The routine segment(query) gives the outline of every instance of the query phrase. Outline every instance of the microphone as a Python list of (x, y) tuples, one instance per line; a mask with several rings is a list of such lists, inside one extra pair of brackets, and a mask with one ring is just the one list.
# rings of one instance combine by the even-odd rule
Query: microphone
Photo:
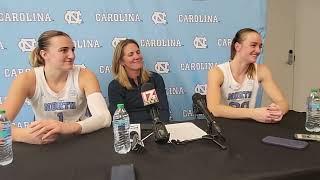
[[(203, 98), (201, 94), (197, 93), (195, 93), (192, 97), (193, 103), (197, 105), (200, 111), (204, 114), (206, 118), (213, 126), (216, 131), (221, 137), (222, 135), (221, 128), (218, 126), (214, 119), (214, 117), (212, 113), (208, 110), (206, 103)], [(211, 127), (209, 127), (209, 133), (211, 133), (210, 130)]]
[(156, 91), (153, 84), (151, 83), (144, 83), (141, 87), (141, 94), (143, 101), (145, 107), (148, 107), (150, 113), (153, 119), (153, 131), (156, 143), (163, 144), (168, 142), (170, 135), (167, 130), (165, 126), (161, 121), (159, 117), (159, 110), (157, 104), (159, 101)]

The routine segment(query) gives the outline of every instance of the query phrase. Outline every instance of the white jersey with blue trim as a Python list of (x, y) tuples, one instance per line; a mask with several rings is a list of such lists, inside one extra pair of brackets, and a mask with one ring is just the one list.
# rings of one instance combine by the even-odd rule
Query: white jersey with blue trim
[(33, 110), (35, 114), (35, 120), (51, 119), (70, 122), (74, 122), (85, 119), (86, 117), (87, 103), (86, 98), (84, 93), (80, 90), (78, 80), (79, 82), (79, 77), (80, 67), (76, 66), (69, 72), (67, 80), (65, 86), (61, 91), (57, 93), (51, 90), (46, 81), (44, 73), (44, 66), (34, 68), (36, 79), (36, 86), (34, 96), (30, 100)]
[(234, 78), (232, 74), (230, 66), (230, 62), (226, 62), (222, 64), (217, 65), (223, 73), (224, 79), (221, 89), (222, 98), (225, 104), (233, 107), (240, 108), (255, 108), (256, 104), (256, 100), (257, 94), (259, 88), (259, 84), (257, 76), (257, 64), (255, 63), (256, 72), (253, 78), (249, 79), (246, 75), (245, 79), (242, 84), (238, 83)]

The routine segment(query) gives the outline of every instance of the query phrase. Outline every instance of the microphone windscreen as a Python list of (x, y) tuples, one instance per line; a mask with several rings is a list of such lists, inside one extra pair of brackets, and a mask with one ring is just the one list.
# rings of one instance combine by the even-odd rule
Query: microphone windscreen
[(192, 99), (194, 103), (197, 103), (198, 100), (202, 100), (202, 95), (199, 93), (195, 93), (194, 95), (193, 93)]

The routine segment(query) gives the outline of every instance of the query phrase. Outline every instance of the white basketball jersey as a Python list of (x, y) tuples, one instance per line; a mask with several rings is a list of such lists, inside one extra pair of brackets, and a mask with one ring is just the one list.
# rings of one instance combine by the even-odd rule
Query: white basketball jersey
[(30, 100), (35, 116), (35, 120), (51, 119), (63, 121), (67, 122), (70, 121), (75, 122), (83, 119), (86, 117), (87, 103), (84, 93), (80, 91), (78, 80), (80, 69), (80, 67), (76, 66), (69, 72), (67, 80), (64, 88), (60, 92), (56, 93), (50, 89), (45, 79), (43, 66), (34, 68), (36, 79), (36, 87), (34, 95)]
[[(259, 85), (257, 77), (257, 73), (254, 75), (253, 79), (249, 79), (246, 75), (244, 82), (241, 84), (234, 80), (231, 70), (229, 61), (224, 63), (217, 66), (222, 70), (224, 77), (224, 81), (221, 87), (221, 90), (222, 98), (225, 104), (233, 107), (240, 108), (255, 108), (256, 102), (256, 98), (259, 87)], [(257, 64), (255, 64), (256, 72), (257, 72)]]

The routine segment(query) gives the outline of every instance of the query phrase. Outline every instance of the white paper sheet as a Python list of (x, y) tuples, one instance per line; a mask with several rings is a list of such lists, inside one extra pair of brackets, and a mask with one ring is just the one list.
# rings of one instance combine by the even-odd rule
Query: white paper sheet
[(170, 134), (170, 139), (168, 140), (178, 140), (180, 141), (197, 139), (207, 134), (207, 133), (194, 124), (190, 122), (182, 122), (184, 123), (167, 124), (166, 127), (168, 131)]

